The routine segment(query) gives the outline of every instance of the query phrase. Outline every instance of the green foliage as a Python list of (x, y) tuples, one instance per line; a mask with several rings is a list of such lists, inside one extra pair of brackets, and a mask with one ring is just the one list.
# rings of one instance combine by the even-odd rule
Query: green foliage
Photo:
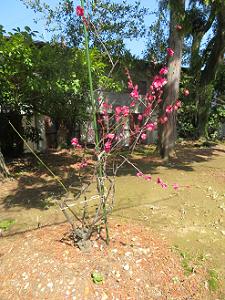
[(213, 107), (210, 115), (209, 122), (209, 134), (210, 138), (215, 139), (221, 138), (220, 133), (219, 131), (222, 123), (225, 123), (225, 105), (220, 105), (222, 106), (217, 106)]
[(179, 111), (177, 121), (177, 126), (178, 136), (182, 138), (195, 138), (195, 133), (196, 129), (195, 125), (196, 105), (192, 103), (183, 103), (183, 104), (180, 110)]
[[(0, 78), (0, 99), (2, 107), (8, 108), (12, 110), (25, 113), (29, 115), (35, 112), (48, 115), (56, 119), (65, 120), (68, 122), (82, 122), (87, 116), (87, 108), (89, 102), (85, 54), (84, 50), (68, 48), (60, 44), (56, 44), (37, 42), (33, 40), (33, 33), (30, 28), (26, 27), (24, 32), (17, 28), (15, 33), (10, 33), (6, 39), (3, 27), (0, 33), (0, 51), (1, 55)], [(97, 49), (93, 48), (91, 52), (92, 66), (94, 89), (119, 89), (119, 84), (107, 76), (109, 68), (105, 58)]]
[[(222, 64), (218, 71), (215, 81), (210, 85), (206, 91), (200, 90), (197, 84), (194, 80), (194, 76), (190, 76), (187, 74), (187, 70), (183, 70), (181, 85), (181, 94), (180, 98), (182, 101), (182, 106), (178, 113), (177, 124), (177, 129), (179, 137), (184, 138), (196, 138), (197, 114), (196, 95), (200, 95), (200, 94), (205, 92), (207, 97), (209, 97), (209, 102), (212, 102), (209, 114), (208, 129), (208, 134), (210, 139), (221, 139), (220, 130), (222, 123), (225, 123), (225, 101), (224, 76), (225, 68)], [(184, 88), (188, 88), (190, 92), (190, 96), (186, 97), (182, 95)]]
[(0, 222), (0, 229), (7, 230), (9, 230), (11, 226), (15, 223), (15, 220), (13, 219), (6, 219), (1, 221)]

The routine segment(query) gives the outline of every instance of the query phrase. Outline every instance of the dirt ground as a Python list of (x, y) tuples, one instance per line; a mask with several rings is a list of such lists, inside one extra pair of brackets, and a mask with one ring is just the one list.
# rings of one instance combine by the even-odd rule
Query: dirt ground
[[(177, 156), (169, 165), (163, 165), (159, 158), (154, 155), (151, 147), (142, 148), (132, 158), (132, 162), (139, 166), (144, 173), (152, 175), (152, 181), (148, 182), (136, 176), (136, 172), (128, 166), (123, 167), (117, 179), (116, 202), (110, 227), (111, 243), (107, 248), (100, 238), (93, 241), (94, 246), (87, 254), (60, 240), (69, 230), (68, 225), (62, 224), (64, 218), (56, 203), (56, 198), (62, 195), (61, 189), (40, 165), (30, 156), (11, 161), (9, 165), (14, 176), (13, 180), (0, 183), (0, 220), (13, 219), (11, 227), (1, 232), (3, 236), (0, 241), (0, 300), (15, 299), (129, 299), (200, 299), (224, 300), (225, 287), (225, 146), (221, 144), (208, 147), (188, 143), (178, 145)], [(61, 151), (42, 156), (43, 160), (61, 177), (66, 186), (77, 185), (77, 165), (80, 158), (67, 151)], [(103, 278), (102, 284), (93, 284), (93, 272), (99, 272)], [(165, 191), (156, 184), (157, 177), (162, 178), (169, 186)], [(178, 191), (171, 188), (174, 183), (180, 184)]]

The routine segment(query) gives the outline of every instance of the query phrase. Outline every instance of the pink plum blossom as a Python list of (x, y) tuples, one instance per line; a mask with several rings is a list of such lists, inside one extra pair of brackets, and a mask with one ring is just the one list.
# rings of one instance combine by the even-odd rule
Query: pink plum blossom
[(143, 116), (149, 116), (151, 114), (152, 110), (152, 106), (153, 105), (149, 104), (148, 105), (145, 109), (143, 113)]
[(141, 139), (144, 140), (148, 139), (147, 138), (147, 135), (144, 133), (141, 134)]
[(173, 109), (173, 106), (172, 105), (168, 105), (166, 108), (166, 113), (172, 113)]
[(128, 106), (123, 106), (122, 109), (122, 113), (124, 117), (127, 117), (129, 114), (130, 110)]
[(79, 166), (81, 169), (87, 167), (88, 165), (89, 164), (85, 161), (81, 162)]
[(138, 177), (142, 177), (144, 174), (141, 172), (137, 172), (136, 175)]
[(76, 14), (81, 17), (85, 16), (84, 15), (84, 8), (78, 5), (76, 8)]
[(150, 94), (149, 95), (148, 93), (147, 98), (150, 102), (155, 100), (155, 96), (154, 96)]
[(133, 89), (134, 88), (133, 85), (132, 81), (128, 81), (128, 87), (129, 89)]
[(79, 142), (77, 138), (72, 138), (71, 140), (71, 144), (76, 148), (81, 148), (81, 144), (80, 146)]
[(144, 179), (147, 181), (151, 181), (152, 177), (149, 175), (144, 175)]
[(159, 120), (159, 121), (161, 124), (165, 124), (168, 120), (168, 117), (166, 116), (162, 116)]
[(130, 104), (130, 107), (134, 107), (136, 104), (135, 100), (134, 102), (133, 100)]
[(184, 95), (185, 96), (189, 96), (190, 93), (188, 89), (184, 89), (183, 93)]
[(161, 187), (164, 189), (165, 189), (169, 186), (165, 183), (164, 183), (160, 185), (162, 186)]
[(152, 84), (155, 89), (161, 89), (167, 82), (167, 80), (165, 78), (158, 75), (157, 74), (154, 78), (153, 82)]
[(174, 105), (174, 110), (178, 110), (182, 105), (180, 100), (176, 100), (175, 104)]
[(146, 130), (150, 131), (154, 131), (156, 129), (156, 125), (153, 123), (150, 123), (146, 124)]
[(121, 113), (121, 106), (117, 106), (115, 109), (115, 114), (118, 115)]
[(163, 101), (162, 98), (158, 98), (157, 103), (159, 104)]
[(168, 185), (162, 181), (162, 179), (158, 177), (157, 180), (157, 184), (160, 184), (163, 189), (164, 187), (164, 189), (168, 187)]
[(170, 48), (167, 48), (167, 53), (169, 57), (170, 55), (170, 57), (174, 56), (174, 50)]
[(141, 121), (143, 120), (143, 117), (140, 113), (138, 116), (138, 120)]
[(108, 133), (106, 137), (110, 139), (110, 140), (114, 139), (115, 135), (116, 134), (110, 133)]
[(163, 183), (162, 179), (158, 177), (157, 180), (157, 184), (162, 184)]
[(111, 149), (111, 144), (112, 146), (111, 141), (107, 141), (104, 146), (104, 149), (106, 153), (109, 153)]
[(160, 75), (166, 75), (168, 72), (168, 68), (166, 67), (165, 67), (161, 68), (161, 70), (159, 72)]
[(174, 190), (177, 190), (179, 187), (178, 183), (174, 183), (173, 186)]
[(133, 90), (130, 94), (131, 97), (137, 100), (138, 100), (139, 96), (138, 89), (138, 85), (136, 85), (133, 89)]

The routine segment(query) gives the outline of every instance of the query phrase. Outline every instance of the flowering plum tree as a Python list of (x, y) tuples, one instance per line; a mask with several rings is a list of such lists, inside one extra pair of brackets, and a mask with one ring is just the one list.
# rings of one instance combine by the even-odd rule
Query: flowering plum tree
[[(138, 116), (139, 125), (134, 128), (128, 128), (131, 142), (129, 143), (128, 148), (130, 152), (134, 151), (136, 146), (147, 138), (148, 133), (157, 129), (159, 125), (166, 125), (172, 113), (176, 112), (181, 107), (181, 103), (178, 99), (165, 106), (163, 113), (158, 119), (153, 118), (153, 113), (158, 110), (159, 105), (163, 102), (163, 97), (164, 89), (167, 84), (167, 80), (168, 66), (163, 66), (155, 76), (145, 96), (140, 96), (138, 85), (133, 82), (128, 69), (125, 70), (128, 80), (128, 88), (130, 91), (130, 99), (127, 105), (118, 105), (114, 106), (107, 102), (103, 95), (99, 97), (97, 102), (94, 96), (92, 80), (91, 63), (89, 52), (88, 29), (89, 17), (85, 10), (84, 1), (81, 1), (81, 6), (76, 7), (76, 13), (83, 19), (87, 63), (89, 78), (89, 85), (92, 108), (91, 114), (95, 137), (94, 162), (91, 167), (89, 166), (85, 148), (82, 148), (77, 138), (73, 138), (71, 142), (75, 149), (83, 152), (80, 168), (83, 172), (87, 167), (89, 176), (92, 175), (88, 183), (82, 183), (80, 192), (78, 196), (84, 199), (83, 215), (80, 226), (74, 230), (75, 226), (73, 226), (73, 237), (80, 247), (86, 246), (94, 230), (103, 222), (105, 227), (106, 235), (106, 242), (109, 243), (108, 221), (107, 217), (114, 206), (115, 178), (119, 169), (126, 163), (132, 166), (136, 171), (136, 175), (144, 180), (149, 181), (153, 180), (151, 174), (145, 174), (127, 158), (129, 157), (123, 153), (122, 149), (126, 138), (127, 126), (128, 121), (133, 115), (137, 107), (142, 107)], [(87, 208), (90, 200), (96, 200), (96, 210), (87, 216)], [(169, 184), (164, 182), (161, 178), (156, 178), (155, 182), (163, 189), (169, 188)], [(97, 195), (90, 197), (90, 190), (94, 183), (97, 185)], [(174, 53), (172, 48), (168, 48), (167, 53), (172, 61)], [(170, 185), (176, 190), (180, 187), (176, 182)], [(81, 182), (84, 177), (81, 176)]]

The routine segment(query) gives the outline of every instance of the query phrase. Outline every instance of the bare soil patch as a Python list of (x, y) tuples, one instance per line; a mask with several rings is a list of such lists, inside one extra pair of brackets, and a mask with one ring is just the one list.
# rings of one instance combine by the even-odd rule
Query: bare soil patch
[[(205, 274), (203, 269), (199, 268), (189, 276), (185, 276), (179, 257), (168, 246), (165, 241), (156, 237), (151, 230), (140, 225), (122, 224), (116, 224), (112, 222), (110, 226), (111, 240), (110, 246), (106, 246), (105, 242), (97, 235), (93, 240), (93, 247), (86, 252), (82, 252), (77, 248), (73, 247), (69, 240), (61, 241), (62, 237), (69, 232), (69, 227), (65, 224), (47, 227), (11, 237), (1, 239), (0, 250), (0, 300), (14, 299), (32, 300), (39, 299), (72, 299), (85, 300), (130, 299), (135, 300), (168, 299), (181, 300), (188, 299), (197, 300), (216, 299), (210, 297), (209, 292), (205, 287)], [(92, 277), (93, 272), (98, 272), (103, 278), (103, 282), (95, 284)]]
[[(164, 165), (151, 148), (143, 147), (130, 159), (147, 174), (151, 174), (154, 179), (150, 182), (142, 181), (128, 165), (118, 175), (117, 182), (116, 203), (110, 228), (111, 243), (108, 248), (103, 241), (95, 236), (94, 247), (88, 252), (84, 253), (65, 241), (60, 243), (61, 238), (70, 230), (64, 223), (64, 216), (58, 208), (56, 198), (63, 196), (63, 191), (42, 166), (31, 156), (13, 160), (7, 165), (14, 176), (13, 180), (0, 183), (0, 221), (10, 219), (14, 221), (7, 231), (0, 232), (4, 237), (0, 238), (0, 300), (17, 299), (56, 299), (100, 300), (115, 299), (149, 300), (153, 299), (224, 300), (225, 282), (225, 152), (225, 145), (214, 145), (210, 147), (200, 147), (189, 143), (177, 146), (177, 156), (170, 164)], [(62, 179), (66, 186), (78, 186), (78, 171), (81, 157), (67, 150), (40, 155), (43, 159)], [(178, 245), (179, 249), (189, 252), (194, 256), (204, 258), (203, 264), (194, 267), (194, 271), (186, 277), (180, 254), (171, 250), (173, 245)], [(210, 263), (209, 269), (215, 269), (221, 282), (221, 292), (217, 288), (218, 295), (210, 293), (208, 289), (208, 272), (205, 265)], [(105, 278), (102, 284), (94, 284), (91, 275), (96, 270)], [(155, 182), (158, 176), (170, 184), (168, 190), (160, 189)], [(176, 192), (170, 186), (177, 181), (181, 187)], [(36, 228), (48, 225), (40, 229)]]

